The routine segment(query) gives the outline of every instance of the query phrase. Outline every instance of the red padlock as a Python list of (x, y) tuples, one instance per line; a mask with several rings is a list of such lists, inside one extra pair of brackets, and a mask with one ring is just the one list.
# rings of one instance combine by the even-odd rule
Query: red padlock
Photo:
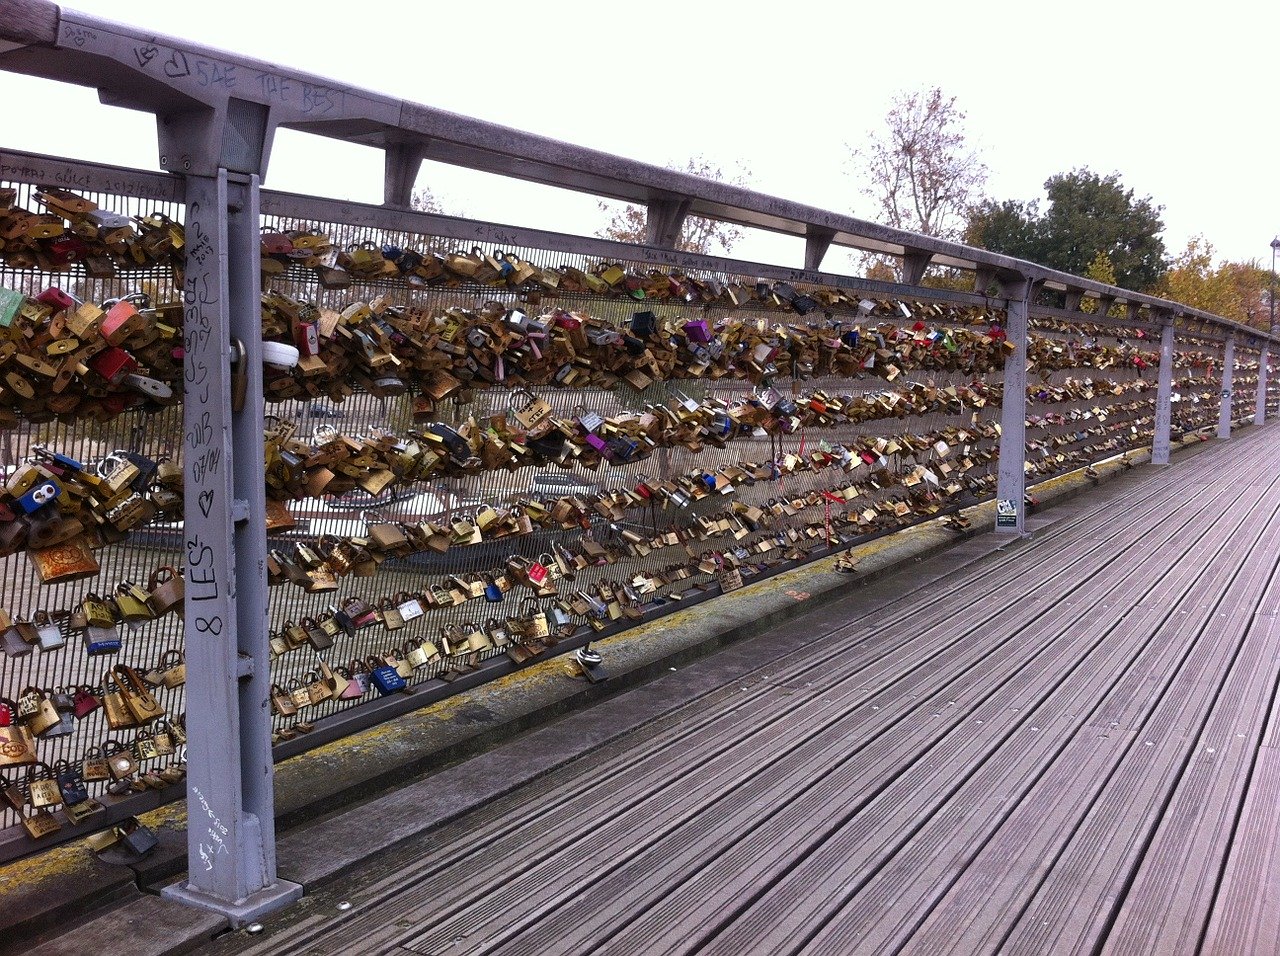
[(70, 234), (65, 234), (52, 240), (46, 246), (49, 257), (56, 266), (65, 266), (81, 261), (88, 256), (89, 252), (87, 245), (77, 236)]
[(118, 384), (124, 376), (130, 373), (138, 367), (138, 363), (129, 352), (117, 347), (110, 347), (96, 354), (89, 360), (88, 365), (92, 370), (112, 384)]
[(126, 300), (121, 300), (111, 307), (101, 321), (100, 330), (104, 339), (112, 346), (119, 346), (131, 335), (138, 331), (145, 324), (145, 320), (133, 305)]
[(56, 287), (51, 287), (44, 290), (36, 297), (37, 301), (51, 306), (56, 313), (76, 307), (76, 300), (64, 291)]
[(98, 400), (98, 404), (105, 412), (109, 416), (113, 417), (121, 414), (128, 408), (140, 402), (140, 397), (136, 398), (122, 394), (112, 394)]
[(317, 356), (320, 350), (318, 334), (318, 324), (313, 321), (298, 322), (295, 328), (295, 343), (301, 356)]
[(527, 573), (530, 582), (535, 585), (540, 586), (545, 582), (548, 576), (548, 569), (543, 565), (537, 561), (533, 561)]

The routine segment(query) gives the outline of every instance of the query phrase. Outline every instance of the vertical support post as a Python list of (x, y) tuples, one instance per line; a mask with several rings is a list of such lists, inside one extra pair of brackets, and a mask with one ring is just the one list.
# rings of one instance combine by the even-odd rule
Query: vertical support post
[(424, 147), (418, 143), (389, 143), (384, 148), (384, 205), (410, 208), (412, 201), (412, 191), (424, 159)]
[(1025, 437), (1028, 354), (1027, 346), (1029, 310), (1034, 282), (1020, 277), (1010, 288), (1005, 334), (1013, 350), (1006, 354), (1003, 377), (1003, 398), (997, 494), (996, 533), (1025, 535)]
[(1158, 385), (1156, 398), (1155, 421), (1151, 460), (1154, 465), (1169, 465), (1170, 456), (1172, 404), (1172, 388), (1175, 326), (1172, 317), (1163, 316), (1162, 323)]
[(674, 249), (680, 237), (684, 222), (691, 204), (691, 199), (652, 199), (647, 205), (645, 244), (666, 249)]
[(1258, 380), (1257, 385), (1254, 424), (1261, 425), (1265, 422), (1267, 405), (1268, 362), (1269, 356), (1269, 342), (1265, 341), (1261, 342), (1259, 353)]
[(919, 286), (922, 282), (925, 272), (932, 259), (932, 253), (922, 250), (910, 248), (905, 248), (902, 258), (902, 282), (908, 285)]
[(806, 225), (805, 269), (811, 271), (817, 271), (821, 268), (821, 264), (835, 236), (834, 230), (812, 225)]
[[(213, 176), (190, 176), (186, 185), (187, 262), (184, 291), (184, 522), (186, 581), (184, 623), (187, 635), (188, 881), (165, 889), (164, 896), (221, 913), (236, 927), (302, 896), (302, 887), (276, 879), (266, 611), (264, 464), (260, 453), (262, 430), (258, 177), (229, 184), (225, 168)], [(233, 411), (234, 378), (245, 378), (243, 408)]]
[(1232, 401), (1233, 395), (1233, 379), (1235, 344), (1235, 333), (1229, 333), (1226, 342), (1223, 364), (1221, 398), (1217, 437), (1221, 439), (1229, 439), (1231, 435)]

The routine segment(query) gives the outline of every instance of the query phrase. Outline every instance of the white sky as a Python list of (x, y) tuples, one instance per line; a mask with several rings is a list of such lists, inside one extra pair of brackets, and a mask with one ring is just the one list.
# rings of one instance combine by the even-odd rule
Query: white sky
[[(322, 76), (657, 164), (701, 154), (727, 169), (740, 160), (753, 174), (753, 189), (874, 219), (870, 202), (847, 173), (848, 147), (880, 124), (894, 91), (940, 85), (968, 113), (967, 127), (990, 169), (988, 191), (994, 198), (1035, 198), (1048, 175), (1084, 164), (1101, 173), (1120, 171), (1125, 184), (1165, 205), (1166, 245), (1176, 253), (1192, 234), (1204, 233), (1224, 258), (1269, 260), (1269, 242), (1280, 230), (1274, 109), (1280, 76), (1280, 4), (1223, 0), (1212, 5), (1076, 0), (1070, 3), (818, 2), (644, 2), (608, 4), (562, 0), (273, 3), (228, 0), (207, 4), (154, 0), (83, 0), (69, 5), (87, 13), (317, 73)], [(5, 147), (156, 169), (155, 125), (149, 116), (100, 106), (92, 92), (0, 72)], [(430, 186), (451, 213), (590, 235), (607, 219), (592, 199), (428, 163), (418, 184)], [(267, 186), (375, 203), (381, 201), (381, 152), (283, 131), (278, 134)], [(735, 256), (799, 265), (803, 257), (799, 240), (752, 235), (734, 250)]]

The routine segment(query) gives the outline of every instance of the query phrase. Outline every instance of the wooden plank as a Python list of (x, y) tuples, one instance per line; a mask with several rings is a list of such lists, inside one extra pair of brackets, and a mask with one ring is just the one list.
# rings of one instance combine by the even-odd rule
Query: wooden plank
[[(1280, 894), (1274, 893), (1274, 875), (1280, 862), (1280, 751), (1266, 746), (1259, 752), (1250, 787), (1230, 850), (1230, 855), (1200, 952), (1214, 956), (1255, 956), (1268, 950), (1280, 937)], [(1276, 723), (1273, 711), (1272, 726)]]
[(1246, 791), (1264, 724), (1272, 708), (1280, 662), (1280, 625), (1275, 617), (1255, 619), (1246, 647), (1203, 732), (1198, 737), (1171, 799), (1123, 897), (1110, 905), (1119, 910), (1113, 926), (1107, 931), (1103, 952), (1115, 954), (1186, 954), (1197, 953)]

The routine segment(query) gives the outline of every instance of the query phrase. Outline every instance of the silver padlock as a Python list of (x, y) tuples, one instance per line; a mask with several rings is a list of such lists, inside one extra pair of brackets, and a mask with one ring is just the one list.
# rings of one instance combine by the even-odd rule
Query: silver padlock
[(66, 640), (59, 625), (52, 620), (47, 611), (37, 611), (32, 622), (36, 625), (39, 645), (42, 651), (49, 651), (58, 649), (65, 645)]

